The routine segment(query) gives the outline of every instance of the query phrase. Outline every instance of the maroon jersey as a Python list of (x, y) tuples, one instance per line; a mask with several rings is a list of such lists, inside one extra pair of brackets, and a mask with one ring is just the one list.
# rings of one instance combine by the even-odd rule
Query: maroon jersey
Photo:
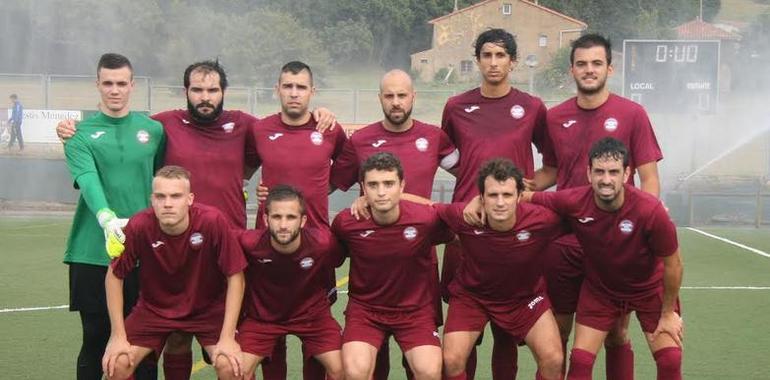
[(458, 237), (464, 253), (464, 259), (454, 279), (453, 286), (459, 286), (479, 299), (489, 302), (514, 302), (529, 299), (541, 289), (544, 260), (544, 248), (553, 240), (566, 232), (567, 228), (558, 215), (543, 207), (526, 203), (518, 203), (516, 213), (516, 222), (512, 230), (503, 232), (493, 230), (487, 226), (478, 227), (467, 224), (463, 219), (463, 209), (467, 203), (457, 203), (446, 205), (435, 205), (441, 218)]
[(258, 321), (276, 323), (314, 318), (317, 312), (331, 307), (327, 296), (327, 273), (340, 265), (343, 258), (337, 239), (329, 232), (328, 228), (304, 228), (300, 234), (301, 243), (300, 248), (292, 254), (283, 254), (276, 251), (270, 244), (270, 233), (266, 230), (248, 230), (239, 237), (249, 265), (246, 271), (247, 284), (244, 307), (247, 316)]
[(533, 195), (532, 202), (543, 205), (557, 212), (569, 222), (584, 252), (585, 261), (586, 281), (593, 288), (616, 299), (629, 300), (647, 297), (656, 293), (662, 285), (663, 266), (661, 257), (673, 254), (679, 248), (675, 228), (660, 200), (628, 184), (624, 184), (625, 193), (623, 206), (614, 212), (607, 212), (597, 207), (592, 187), (585, 186), (554, 192), (538, 192)]
[(633, 184), (633, 173), (638, 166), (663, 159), (663, 157), (650, 121), (642, 106), (632, 101), (611, 93), (606, 102), (598, 108), (589, 110), (580, 108), (575, 97), (549, 110), (547, 114), (547, 123), (546, 146), (543, 153), (543, 164), (557, 168), (557, 188), (561, 190), (589, 184), (586, 172), (588, 164), (588, 154), (593, 144), (605, 137), (612, 137), (622, 142), (629, 150), (629, 164), (632, 174), (628, 181)]
[(542, 101), (538, 98), (513, 88), (508, 94), (500, 98), (487, 98), (481, 95), (480, 89), (477, 88), (451, 98), (447, 101), (442, 118), (442, 128), (458, 149), (462, 158), (458, 168), (456, 185), (453, 196), (453, 202), (470, 201), (478, 192), (476, 185), (476, 178), (479, 168), (490, 159), (498, 157), (508, 158), (522, 171), (527, 178), (532, 178), (534, 174), (532, 143), (541, 150), (545, 134), (546, 108)]
[(335, 162), (332, 169), (331, 184), (337, 188), (346, 191), (355, 183), (359, 181), (359, 172), (360, 164), (373, 154), (380, 152), (390, 152), (400, 159), (403, 165), (405, 182), (405, 192), (418, 195), (426, 198), (431, 198), (434, 177), (438, 167), (450, 169), (457, 163), (459, 156), (456, 149), (444, 132), (437, 127), (414, 120), (411, 128), (402, 132), (393, 132), (385, 129), (381, 122), (374, 123), (355, 132), (346, 143), (341, 154)]
[(196, 200), (202, 203), (219, 209), (235, 227), (242, 229), (246, 226), (245, 202), (242, 188), (245, 162), (258, 167), (258, 161), (252, 134), (253, 126), (257, 119), (240, 111), (223, 111), (218, 119), (210, 123), (197, 123), (186, 110), (173, 110), (157, 114), (152, 117), (163, 124), (166, 137), (164, 164), (182, 166), (191, 172), (191, 188)]
[(139, 279), (142, 286), (137, 304), (145, 307), (161, 317), (169, 319), (182, 319), (200, 314), (214, 308), (224, 309), (228, 277), (244, 270), (247, 264), (240, 246), (223, 214), (213, 207), (193, 203), (189, 211), (190, 223), (188, 228), (182, 235), (170, 236), (162, 232), (152, 209), (145, 209), (132, 217), (125, 229), (126, 241), (124, 253), (110, 264), (116, 277), (124, 278), (141, 262)]
[(332, 227), (332, 231), (340, 241), (351, 261), (349, 274), (350, 278), (349, 295), (351, 300), (375, 310), (386, 311), (409, 311), (424, 307), (432, 307), (436, 288), (435, 263), (431, 257), (431, 246), (453, 240), (454, 236), (446, 227), (432, 207), (403, 200), (399, 202), (400, 216), (396, 223), (385, 226), (377, 225), (372, 219), (356, 221), (347, 208), (336, 215)]
[[(262, 183), (269, 188), (279, 184), (291, 185), (301, 191), (305, 199), (309, 227), (329, 226), (328, 203), (328, 194), (331, 163), (341, 152), (346, 139), (345, 133), (340, 125), (321, 133), (316, 130), (316, 123), (313, 119), (301, 126), (289, 126), (282, 122), (279, 113), (258, 121), (254, 131), (254, 137), (262, 164)], [(264, 212), (263, 204), (260, 204), (257, 220), (257, 227), (264, 227), (262, 216)]]

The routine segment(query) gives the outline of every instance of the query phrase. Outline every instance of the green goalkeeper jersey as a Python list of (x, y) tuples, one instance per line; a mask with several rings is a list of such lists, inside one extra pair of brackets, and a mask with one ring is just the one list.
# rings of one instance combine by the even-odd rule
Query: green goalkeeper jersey
[(163, 144), (164, 136), (161, 124), (140, 113), (130, 112), (126, 117), (114, 118), (99, 112), (79, 123), (76, 134), (65, 144), (66, 161), (76, 187), (80, 189), (80, 194), (64, 257), (64, 263), (80, 263), (107, 266), (110, 261), (105, 249), (105, 243), (103, 231), (96, 218), (96, 213), (103, 208), (111, 208), (119, 218), (128, 218), (148, 206), (152, 179), (156, 165), (156, 157)]

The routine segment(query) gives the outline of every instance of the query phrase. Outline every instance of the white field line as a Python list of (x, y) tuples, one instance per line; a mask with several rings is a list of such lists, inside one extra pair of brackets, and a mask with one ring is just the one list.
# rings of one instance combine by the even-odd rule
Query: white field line
[(706, 232), (695, 228), (690, 227), (686, 227), (686, 229), (703, 235), (723, 242), (737, 247), (742, 248), (751, 252), (765, 257), (770, 258), (770, 254), (760, 250), (722, 237), (712, 234)]
[(69, 307), (69, 305), (60, 305), (56, 306), (47, 306), (35, 307), (13, 308), (8, 308), (0, 309), (0, 313), (13, 313), (18, 312), (39, 311), (46, 310), (65, 309)]

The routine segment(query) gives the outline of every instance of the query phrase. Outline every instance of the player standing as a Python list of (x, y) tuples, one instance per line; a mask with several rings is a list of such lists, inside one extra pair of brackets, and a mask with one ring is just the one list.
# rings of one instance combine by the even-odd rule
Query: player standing
[[(112, 331), (102, 362), (104, 371), (109, 379), (125, 379), (131, 377), (137, 361), (151, 354), (158, 355), (163, 349), (168, 335), (176, 331), (194, 334), (214, 361), (218, 377), (224, 379), (240, 379), (241, 351), (235, 340), (235, 332), (244, 292), (244, 270), (247, 264), (237, 240), (224, 216), (214, 208), (193, 203), (193, 195), (190, 191), (190, 174), (179, 166), (165, 166), (156, 173), (152, 186), (152, 207), (133, 216), (126, 227), (126, 251), (109, 267), (105, 284)], [(142, 289), (137, 303), (125, 321), (122, 314), (124, 299), (121, 290), (124, 279), (136, 270), (141, 261), (139, 273)]]
[[(67, 165), (80, 194), (63, 262), (69, 265), (70, 311), (79, 311), (82, 327), (82, 344), (77, 363), (77, 379), (100, 379), (102, 375), (101, 359), (110, 334), (110, 323), (103, 284), (110, 260), (105, 248), (105, 239), (121, 240), (123, 236), (121, 218), (126, 218), (147, 207), (157, 150), (163, 139), (162, 125), (141, 114), (129, 111), (129, 101), (133, 86), (133, 71), (130, 61), (121, 54), (108, 53), (101, 56), (98, 64), (96, 85), (101, 97), (99, 112), (83, 121), (79, 130), (64, 147)], [(125, 283), (125, 305), (124, 312), (128, 312), (136, 300), (138, 289), (136, 276), (130, 276)]]
[(435, 319), (434, 300), (436, 280), (432, 267), (431, 246), (452, 240), (453, 236), (430, 206), (418, 204), (401, 199), (404, 187), (403, 170), (398, 159), (389, 153), (382, 152), (369, 157), (361, 166), (361, 185), (371, 209), (371, 219), (357, 220), (345, 209), (337, 215), (331, 229), (345, 247), (351, 259), (349, 301), (347, 307), (342, 353), (346, 380), (368, 380), (372, 376), (378, 349), (388, 335), (392, 334), (404, 353), (416, 379), (441, 379), (441, 350)]
[[(609, 92), (607, 85), (608, 76), (613, 72), (610, 41), (600, 35), (588, 34), (573, 42), (571, 54), (571, 73), (577, 86), (577, 96), (547, 111), (547, 147), (542, 158), (544, 166), (535, 176), (535, 190), (544, 190), (555, 184), (558, 191), (588, 184), (583, 165), (587, 159), (590, 146), (601, 138), (609, 136), (622, 141), (629, 148), (629, 163), (631, 174), (628, 180), (633, 184), (634, 171), (639, 173), (641, 190), (658, 197), (660, 189), (657, 164), (663, 157), (647, 114), (639, 104)], [(583, 251), (574, 235), (568, 235), (554, 243), (549, 249), (549, 269), (546, 273), (549, 292), (560, 329), (565, 350), (571, 330), (581, 284), (584, 276), (582, 265)], [(633, 352), (625, 330), (613, 329), (606, 342), (606, 375), (609, 380), (633, 379)]]
[[(545, 133), (546, 107), (540, 99), (512, 87), (509, 82), (509, 75), (516, 65), (517, 47), (513, 35), (501, 29), (490, 29), (480, 34), (475, 41), (475, 55), (482, 80), (480, 87), (450, 98), (445, 107), (442, 118), (442, 127), (459, 151), (462, 158), (457, 169), (457, 177), (452, 202), (468, 202), (477, 194), (476, 176), (479, 169), (487, 160), (497, 157), (509, 158), (523, 173), (526, 178), (532, 178), (534, 174), (532, 143), (541, 149)], [(492, 329), (495, 339), (492, 360), (493, 378), (499, 380), (516, 378), (516, 348), (511, 337), (500, 333), (493, 322)], [(462, 253), (459, 243), (446, 245), (442, 271), (442, 286), (446, 296), (446, 290), (462, 260)], [(475, 370), (475, 350), (468, 367), (468, 375), (471, 379)]]
[(627, 331), (630, 312), (635, 311), (657, 366), (658, 380), (681, 380), (681, 368), (683, 325), (680, 317), (678, 295), (683, 272), (675, 228), (660, 200), (628, 183), (631, 174), (630, 157), (625, 146), (618, 140), (608, 137), (595, 143), (588, 154), (588, 176), (590, 185), (556, 192), (541, 192), (532, 194), (532, 202), (551, 208), (569, 221), (584, 253), (585, 280), (582, 284), (578, 301), (575, 340), (571, 354), (568, 378), (577, 380), (590, 379), (595, 356), (611, 329)]
[[(391, 152), (402, 162), (405, 181), (405, 192), (427, 198), (431, 198), (434, 179), (438, 166), (450, 171), (459, 161), (459, 153), (443, 131), (437, 127), (411, 118), (415, 97), (415, 93), (411, 79), (407, 73), (401, 70), (392, 70), (384, 75), (380, 84), (379, 98), (384, 115), (384, 119), (358, 130), (348, 139), (340, 156), (336, 159), (332, 168), (331, 181), (332, 186), (346, 191), (355, 183), (359, 181), (360, 164), (370, 156), (378, 152)], [(374, 378), (378, 380), (388, 379), (389, 369), (389, 339), (385, 339), (383, 346), (379, 349)], [(436, 307), (436, 320), (439, 325), (444, 323), (438, 286), (435, 291)], [(438, 285), (438, 262), (434, 246), (433, 253), (434, 265), (432, 269), (435, 273)], [(361, 197), (358, 202), (361, 210), (365, 212), (365, 198)], [(402, 362), (407, 370), (407, 377), (411, 378), (405, 358)]]
[(340, 264), (343, 258), (337, 240), (326, 227), (316, 228), (305, 228), (306, 218), (304, 200), (300, 192), (289, 186), (278, 185), (271, 188), (265, 202), (266, 230), (250, 230), (241, 235), (241, 244), (246, 252), (249, 265), (246, 274), (248, 286), (245, 304), (245, 317), (239, 325), (238, 340), (244, 352), (244, 378), (251, 378), (257, 365), (265, 358), (270, 356), (277, 341), (289, 334), (297, 335), (302, 341), (305, 355), (315, 357), (324, 365), (329, 379), (342, 379), (341, 342), (341, 328), (332, 315), (327, 294), (327, 273)]
[(566, 230), (558, 216), (545, 208), (518, 202), (524, 186), (521, 172), (508, 159), (492, 159), (479, 170), (477, 184), (487, 221), (482, 228), (465, 223), (463, 219), (463, 203), (437, 206), (441, 217), (458, 236), (464, 253), (464, 259), (450, 287), (449, 309), (444, 334), (444, 363), (447, 380), (463, 380), (467, 378), (465, 371), (467, 359), (486, 324), (490, 320), (515, 339), (515, 343), (524, 342), (531, 348), (538, 365), (537, 379), (562, 379), (563, 354), (559, 340), (559, 334), (542, 281), (544, 259), (543, 250), (551, 240), (563, 234)]

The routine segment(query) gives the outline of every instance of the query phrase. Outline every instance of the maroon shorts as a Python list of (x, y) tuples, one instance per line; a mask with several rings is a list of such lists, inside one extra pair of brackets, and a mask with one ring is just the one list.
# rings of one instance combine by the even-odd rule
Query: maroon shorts
[(345, 327), (343, 335), (343, 342), (360, 341), (365, 342), (377, 348), (381, 347), (384, 340), (388, 335), (393, 335), (403, 352), (406, 352), (417, 346), (431, 345), (440, 347), (440, 340), (435, 321), (435, 313), (431, 306), (408, 312), (395, 311), (391, 312), (376, 311), (359, 304), (352, 300), (349, 300), (345, 314)]
[(219, 339), (224, 317), (224, 310), (220, 308), (213, 308), (195, 316), (179, 320), (169, 319), (159, 316), (139, 303), (133, 309), (125, 321), (125, 325), (128, 341), (133, 345), (153, 349), (157, 355), (161, 353), (168, 337), (173, 332), (180, 331), (194, 335), (202, 347), (215, 345)]
[[(619, 300), (595, 290), (586, 283), (581, 289), (580, 298), (577, 309), (576, 322), (601, 331), (609, 331), (618, 319), (633, 311), (635, 312), (643, 331), (649, 333), (654, 332), (660, 319), (663, 296), (663, 287), (657, 293), (639, 299), (629, 300)], [(675, 311), (681, 315), (680, 303), (677, 299)]]
[(513, 337), (516, 344), (521, 343), (537, 321), (551, 306), (547, 296), (543, 293), (533, 295), (530, 300), (513, 300), (509, 302), (489, 302), (477, 299), (465, 290), (454, 288), (449, 304), (448, 314), (443, 333), (462, 331), (483, 331), (488, 321), (493, 323)]
[(281, 323), (272, 323), (260, 321), (247, 317), (240, 322), (236, 338), (241, 347), (242, 351), (266, 358), (270, 357), (277, 342), (287, 335), (296, 335), (301, 341), (305, 358), (316, 356), (324, 353), (341, 349), (341, 328), (328, 309), (309, 318), (305, 318), (301, 321), (292, 321)]
[(571, 314), (576, 312), (581, 286), (584, 279), (583, 258), (583, 252), (581, 247), (577, 245), (572, 234), (549, 244), (546, 249), (545, 275), (547, 286), (547, 293), (550, 299), (555, 314)]

